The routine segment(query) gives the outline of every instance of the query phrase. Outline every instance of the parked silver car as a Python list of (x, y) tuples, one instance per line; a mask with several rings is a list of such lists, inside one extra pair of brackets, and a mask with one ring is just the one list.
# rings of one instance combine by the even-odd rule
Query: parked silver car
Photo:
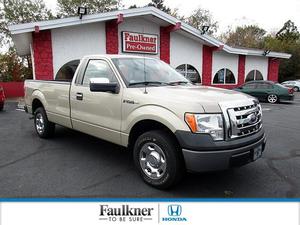
[(299, 92), (300, 90), (300, 80), (296, 80), (292, 81), (286, 81), (282, 83), (281, 84), (287, 87), (293, 88), (294, 92)]

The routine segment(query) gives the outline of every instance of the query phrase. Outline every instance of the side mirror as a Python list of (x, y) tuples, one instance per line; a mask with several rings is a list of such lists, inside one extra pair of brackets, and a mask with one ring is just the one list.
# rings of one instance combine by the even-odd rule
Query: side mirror
[(90, 81), (90, 91), (93, 92), (104, 92), (119, 93), (119, 88), (118, 83), (109, 83), (109, 80), (106, 78), (91, 78)]

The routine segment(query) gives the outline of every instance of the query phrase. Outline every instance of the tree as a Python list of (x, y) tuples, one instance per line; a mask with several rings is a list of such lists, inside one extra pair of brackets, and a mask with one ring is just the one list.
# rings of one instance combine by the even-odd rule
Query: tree
[(170, 15), (178, 19), (179, 20), (184, 21), (187, 19), (185, 17), (180, 15), (178, 11), (180, 10), (177, 8), (175, 8), (171, 10)]
[(138, 8), (136, 4), (129, 6), (129, 9)]
[(292, 79), (300, 79), (300, 37), (299, 32), (297, 28), (292, 21), (288, 20), (278, 32), (274, 35), (269, 35), (265, 38), (264, 43), (264, 48), (269, 50), (289, 53), (293, 56), (289, 59), (283, 59), (280, 64), (279, 71), (279, 81), (282, 81)]
[(287, 20), (289, 21), (285, 22), (283, 27), (277, 32), (276, 37), (277, 38), (280, 40), (287, 41), (295, 41), (299, 40), (300, 36), (300, 34), (297, 28), (297, 26), (295, 26), (294, 22), (291, 21), (291, 20)]
[(105, 12), (116, 10), (121, 6), (120, 0), (59, 0), (57, 1), (58, 7), (58, 11), (57, 15), (59, 18), (64, 17), (75, 16), (77, 15), (77, 11), (79, 6), (86, 7), (88, 8), (88, 12), (91, 14)]
[(45, 20), (54, 18), (51, 11), (47, 9), (43, 0), (0, 0), (0, 42), (1, 46), (9, 44), (11, 45), (11, 35), (8, 29), (8, 25), (11, 24), (27, 23), (29, 22)]
[(212, 34), (216, 32), (218, 28), (218, 24), (217, 22), (213, 20), (212, 14), (207, 10), (201, 8), (197, 8), (199, 9), (194, 10), (190, 16), (186, 18), (186, 22), (192, 26), (200, 30), (202, 29), (202, 26), (209, 26), (208, 34)]
[(0, 55), (1, 73), (1, 79), (6, 81), (13, 80), (19, 81), (23, 79), (32, 77), (31, 62), (31, 57), (27, 56), (19, 57), (16, 53), (11, 38), (11, 34), (8, 29), (8, 25), (12, 24), (27, 23), (29, 22), (45, 20), (54, 18), (51, 11), (47, 9), (43, 0), (0, 0), (0, 48), (5, 46), (9, 48), (8, 52)]
[(147, 5), (149, 6), (153, 6), (169, 14), (171, 13), (171, 9), (168, 7), (164, 5), (164, 0), (153, 0)]
[(7, 53), (1, 54), (0, 55), (0, 80), (1, 82), (14, 81), (19, 81), (33, 77), (32, 76), (32, 72), (30, 68), (24, 60), (24, 58), (20, 58), (13, 49), (10, 49)]
[(249, 25), (245, 26), (238, 26), (234, 31), (230, 30), (225, 33), (225, 34), (221, 35), (221, 39), (227, 44), (231, 46), (245, 47), (252, 48), (262, 48), (264, 44), (264, 37), (266, 33), (266, 31), (256, 25)]

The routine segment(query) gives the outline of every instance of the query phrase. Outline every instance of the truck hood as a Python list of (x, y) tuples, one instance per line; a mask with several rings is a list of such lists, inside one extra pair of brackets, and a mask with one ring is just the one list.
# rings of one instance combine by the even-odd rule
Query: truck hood
[[(157, 100), (157, 101), (162, 103), (162, 101), (166, 103), (168, 108), (174, 104), (184, 106), (189, 106), (193, 105), (193, 110), (197, 104), (197, 106), (201, 106), (205, 112), (221, 112), (219, 105), (224, 102), (230, 102), (234, 106), (236, 102), (245, 101), (254, 99), (254, 98), (246, 94), (236, 91), (218, 88), (205, 86), (188, 86), (180, 85), (178, 86), (173, 86), (151, 87), (147, 87), (148, 96)], [(144, 87), (142, 90), (144, 91)]]

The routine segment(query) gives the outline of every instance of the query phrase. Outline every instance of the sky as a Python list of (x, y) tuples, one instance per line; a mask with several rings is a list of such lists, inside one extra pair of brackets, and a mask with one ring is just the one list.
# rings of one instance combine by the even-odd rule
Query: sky
[[(195, 8), (200, 7), (208, 10), (212, 13), (214, 20), (218, 21), (219, 25), (219, 33), (226, 31), (230, 27), (234, 28), (238, 25), (256, 24), (263, 28), (269, 32), (276, 32), (281, 28), (286, 21), (290, 19), (300, 28), (300, 0), (165, 0), (165, 5), (166, 5), (173, 9), (178, 8), (180, 15), (189, 15)], [(122, 2), (126, 8), (134, 4), (138, 6), (143, 6), (150, 2), (150, 0), (122, 0)], [(47, 6), (53, 10), (56, 8), (56, 0), (44, 0)]]

